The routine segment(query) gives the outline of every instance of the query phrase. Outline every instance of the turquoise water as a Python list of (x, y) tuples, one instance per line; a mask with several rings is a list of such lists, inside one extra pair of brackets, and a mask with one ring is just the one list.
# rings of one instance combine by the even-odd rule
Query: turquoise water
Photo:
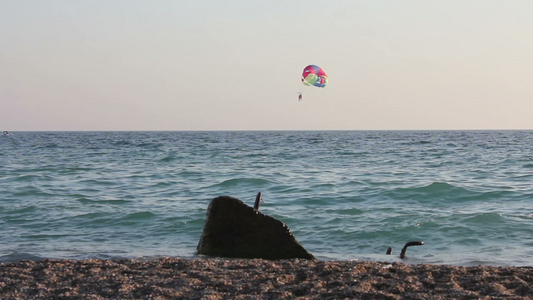
[[(51, 258), (153, 258), (161, 256), (194, 257), (210, 199), (222, 195), (229, 195), (240, 199), (252, 206), (256, 193), (261, 190), (265, 202), (260, 211), (287, 223), (301, 244), (320, 259), (399, 261), (398, 255), (403, 244), (412, 240), (422, 240), (426, 245), (409, 248), (405, 262), (465, 265), (500, 265), (533, 266), (533, 131), (297, 131), (293, 132), (14, 132), (13, 136), (0, 137), (0, 230), (0, 261)], [(394, 255), (384, 255), (389, 246), (394, 247)]]

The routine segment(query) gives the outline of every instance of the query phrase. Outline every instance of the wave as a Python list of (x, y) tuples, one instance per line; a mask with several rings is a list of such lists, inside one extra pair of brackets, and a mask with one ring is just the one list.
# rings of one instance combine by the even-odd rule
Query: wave
[(425, 140), (421, 140), (419, 141), (408, 141), (401, 144), (404, 145), (423, 145), (430, 144), (433, 142)]
[(55, 149), (63, 147), (60, 144), (56, 143), (47, 143), (49, 144), (45, 144), (37, 148), (44, 149)]
[(138, 221), (143, 220), (150, 219), (156, 216), (156, 214), (148, 211), (145, 211), (141, 212), (137, 212), (128, 214), (120, 219), (120, 220), (125, 221)]
[(9, 212), (9, 213), (11, 216), (15, 216), (28, 213), (32, 213), (38, 211), (38, 207), (33, 205), (29, 206), (17, 209)]
[(293, 194), (301, 192), (301, 189), (297, 187), (293, 186), (283, 185), (276, 185), (270, 190), (273, 192), (280, 194)]
[(354, 208), (345, 208), (343, 209), (329, 209), (324, 211), (328, 213), (329, 214), (331, 213), (335, 214), (351, 216), (357, 215), (361, 215), (365, 213), (365, 211), (360, 209)]
[(107, 186), (111, 186), (116, 184), (111, 178), (107, 179), (107, 178), (102, 179), (104, 180), (94, 179), (81, 180), (80, 183), (87, 186), (93, 186), (93, 185), (97, 186), (102, 185)]
[(412, 187), (406, 188), (404, 187), (396, 188), (385, 193), (386, 196), (393, 199), (408, 200), (412, 200), (424, 202), (431, 202), (436, 200), (457, 201), (463, 201), (465, 199), (479, 195), (479, 193), (473, 192), (466, 188), (457, 186), (443, 182), (433, 182), (431, 184), (419, 187)]
[(36, 187), (28, 187), (18, 192), (13, 193), (13, 196), (17, 197), (21, 197), (42, 196), (54, 196), (54, 194), (46, 192), (43, 190)]
[[(103, 223), (107, 223), (111, 222), (110, 213), (98, 212), (87, 212), (89, 213), (84, 213), (72, 216), (69, 216), (65, 218), (72, 220), (76, 224), (80, 224), (80, 220), (82, 222), (86, 221), (91, 222), (94, 224), (108, 226)], [(92, 222), (95, 221), (97, 222)]]
[(490, 224), (499, 223), (503, 223), (504, 221), (502, 214), (498, 213), (478, 213), (476, 214), (468, 215), (463, 219), (463, 223), (466, 223), (471, 225), (474, 224), (486, 225)]
[(271, 184), (271, 181), (263, 179), (255, 178), (235, 178), (227, 180), (226, 180), (220, 183), (216, 184), (210, 187), (226, 187), (247, 186), (258, 186), (260, 187), (265, 186)]
[(179, 159), (178, 158), (178, 157), (171, 155), (169, 155), (159, 160), (159, 162), (171, 162)]
[(40, 261), (45, 259), (45, 257), (43, 257), (29, 253), (25, 252), (19, 252), (15, 251), (8, 254), (0, 256), (0, 262), (4, 262), (8, 263), (13, 262), (26, 260), (31, 261)]
[(335, 184), (327, 183), (323, 183), (315, 185), (314, 186), (313, 184), (312, 189), (317, 189), (321, 191), (325, 190), (329, 190), (335, 188), (336, 186)]
[(28, 175), (24, 175), (14, 176), (8, 181), (12, 183), (19, 182), (28, 182), (37, 181), (41, 179), (43, 175), (29, 174)]
[(184, 158), (176, 151), (168, 151), (163, 158), (159, 159), (159, 162), (171, 162)]
[(111, 200), (95, 200), (82, 197), (77, 199), (78, 202), (85, 205), (90, 204), (103, 204), (122, 205), (131, 202), (130, 200), (115, 199)]
[(120, 146), (118, 147), (125, 146), (129, 146), (134, 145), (133, 142), (132, 142), (128, 140), (119, 140), (121, 141), (116, 141), (110, 144), (114, 146)]
[(404, 188), (406, 187), (395, 188), (384, 193), (389, 199), (406, 200), (410, 200), (417, 201), (422, 203), (438, 201), (444, 201), (447, 203), (459, 203), (475, 201), (485, 201), (496, 200), (500, 201), (518, 197), (522, 197), (525, 193), (509, 190), (512, 188), (507, 186), (495, 187), (475, 187), (475, 188), (442, 182), (433, 182), (431, 184), (419, 187), (414, 187)]
[(467, 191), (466, 189), (457, 187), (451, 184), (443, 182), (434, 182), (430, 184), (429, 185), (417, 188), (414, 188), (413, 191), (415, 191), (430, 194), (445, 193), (457, 191)]

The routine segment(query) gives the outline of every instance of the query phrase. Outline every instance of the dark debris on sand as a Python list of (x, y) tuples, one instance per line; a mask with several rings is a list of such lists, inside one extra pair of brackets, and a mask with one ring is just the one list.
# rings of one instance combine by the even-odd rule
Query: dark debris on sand
[(127, 260), (60, 260), (26, 261), (0, 264), (0, 299), (7, 299), (350, 299), (499, 299), (533, 299), (533, 267), (495, 267), (487, 266), (467, 267), (444, 265), (409, 265), (401, 263), (392, 263), (349, 261), (289, 260), (233, 259), (191, 259), (163, 258), (151, 261)]

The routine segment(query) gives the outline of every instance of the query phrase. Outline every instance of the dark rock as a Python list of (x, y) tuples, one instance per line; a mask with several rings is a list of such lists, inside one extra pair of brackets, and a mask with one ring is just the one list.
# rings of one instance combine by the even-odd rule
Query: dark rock
[(288, 259), (296, 258), (313, 259), (315, 258), (298, 243), (286, 224), (274, 218), (257, 211), (235, 198), (227, 196), (214, 198), (209, 205), (204, 229), (197, 248), (199, 254), (211, 256), (239, 258)]

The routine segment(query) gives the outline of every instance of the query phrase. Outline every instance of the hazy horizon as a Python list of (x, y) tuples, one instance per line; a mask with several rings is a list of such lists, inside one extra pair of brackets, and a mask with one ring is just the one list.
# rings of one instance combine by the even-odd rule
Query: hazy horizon
[[(533, 130), (533, 17), (533, 1), (474, 0), (470, 1), (337, 1), (329, 3), (314, 0), (257, 2), (253, 1), (132, 1), (0, 0), (0, 105), (0, 130), (17, 131), (246, 131), (341, 130)], [(309, 64), (317, 64), (329, 74), (329, 85), (323, 89), (304, 86), (300, 80), (302, 69)], [(303, 101), (298, 103), (297, 92), (303, 92)]]

